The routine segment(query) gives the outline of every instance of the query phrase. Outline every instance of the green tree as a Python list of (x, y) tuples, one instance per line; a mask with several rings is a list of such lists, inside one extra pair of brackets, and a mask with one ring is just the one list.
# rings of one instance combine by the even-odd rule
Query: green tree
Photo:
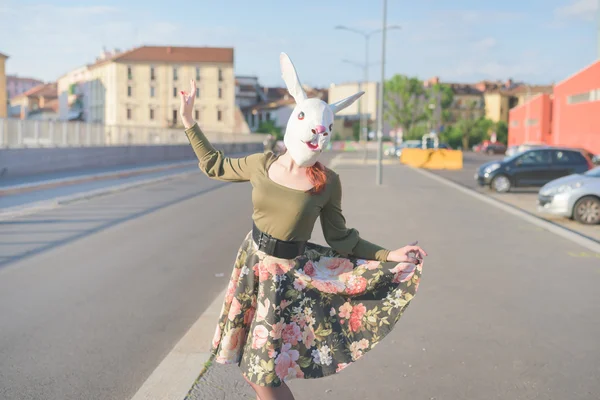
[(427, 102), (428, 105), (433, 104), (435, 108), (426, 107), (425, 111), (427, 118), (431, 123), (433, 128), (437, 128), (433, 126), (436, 122), (439, 124), (446, 124), (451, 121), (452, 114), (451, 116), (450, 108), (454, 99), (454, 93), (452, 89), (449, 85), (436, 83), (427, 92), (428, 101)]
[(269, 121), (264, 121), (260, 123), (258, 128), (256, 132), (259, 133), (272, 134), (276, 139), (277, 140), (283, 140), (283, 136), (280, 128), (276, 126), (274, 121), (272, 120), (267, 120)]
[(384, 119), (395, 129), (402, 128), (403, 132), (408, 134), (413, 126), (425, 120), (427, 116), (424, 109), (425, 99), (425, 90), (422, 81), (415, 77), (410, 77), (397, 74), (389, 80), (385, 82), (385, 100)]
[(496, 131), (497, 141), (502, 143), (506, 145), (508, 141), (508, 127), (507, 123), (503, 121), (499, 121), (496, 125), (495, 130)]

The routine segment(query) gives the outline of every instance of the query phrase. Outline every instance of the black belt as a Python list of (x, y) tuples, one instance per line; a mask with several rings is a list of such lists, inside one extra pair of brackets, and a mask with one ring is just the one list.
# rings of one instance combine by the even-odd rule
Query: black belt
[(307, 243), (303, 241), (283, 241), (275, 238), (261, 231), (253, 224), (252, 236), (254, 241), (257, 245), (259, 250), (262, 251), (271, 256), (284, 259), (293, 259), (303, 254)]

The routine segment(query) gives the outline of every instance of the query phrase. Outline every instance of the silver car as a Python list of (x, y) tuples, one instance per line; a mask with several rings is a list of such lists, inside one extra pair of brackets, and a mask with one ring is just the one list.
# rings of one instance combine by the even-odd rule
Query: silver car
[(583, 224), (592, 225), (600, 223), (600, 167), (596, 167), (582, 174), (575, 174), (563, 177), (552, 181), (543, 186), (539, 191), (538, 198), (539, 210), (546, 213), (572, 218)]

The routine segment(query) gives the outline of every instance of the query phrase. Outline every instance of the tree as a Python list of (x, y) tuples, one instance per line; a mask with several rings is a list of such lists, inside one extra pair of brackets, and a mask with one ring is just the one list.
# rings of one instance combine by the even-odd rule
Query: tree
[(462, 149), (467, 150), (470, 146), (471, 138), (473, 135), (478, 122), (479, 121), (475, 118), (474, 111), (477, 107), (477, 101), (473, 101), (468, 104), (466, 116), (458, 121), (456, 124), (456, 128), (461, 132), (462, 136)]
[(506, 145), (508, 140), (508, 125), (503, 121), (499, 121), (496, 125), (495, 131), (496, 130), (497, 141), (502, 143)]
[(272, 120), (268, 120), (260, 123), (258, 128), (256, 132), (259, 133), (272, 134), (276, 139), (277, 140), (283, 140), (283, 136), (280, 128), (276, 126), (274, 121)]
[(434, 104), (435, 108), (431, 108), (427, 107), (425, 110), (428, 120), (430, 120), (434, 129), (435, 129), (434, 123), (436, 122), (444, 125), (450, 122), (452, 116), (450, 110), (452, 104), (454, 99), (454, 93), (451, 87), (445, 84), (436, 83), (427, 91), (428, 99), (428, 104)]
[(414, 125), (426, 119), (424, 106), (425, 102), (425, 90), (422, 82), (417, 78), (397, 74), (389, 80), (385, 82), (385, 102), (384, 117), (389, 124), (395, 129), (402, 128), (403, 132), (408, 133)]

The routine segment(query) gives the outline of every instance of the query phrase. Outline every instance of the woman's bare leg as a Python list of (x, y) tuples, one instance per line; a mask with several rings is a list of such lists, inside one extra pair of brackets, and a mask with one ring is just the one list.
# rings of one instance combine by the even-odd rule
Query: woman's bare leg
[(251, 386), (257, 395), (257, 400), (295, 400), (293, 395), (291, 391), (288, 386), (283, 382), (280, 387), (266, 387), (260, 386), (250, 382), (244, 377)]

